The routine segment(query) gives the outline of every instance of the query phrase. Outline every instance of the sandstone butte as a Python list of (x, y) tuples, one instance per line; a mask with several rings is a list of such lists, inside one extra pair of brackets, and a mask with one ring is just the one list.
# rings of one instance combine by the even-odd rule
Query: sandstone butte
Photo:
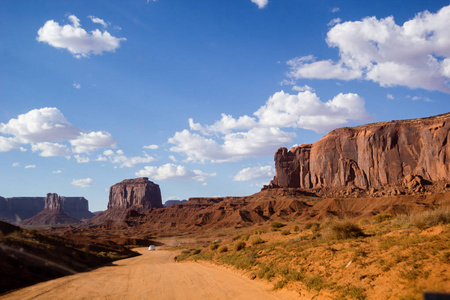
[(127, 179), (122, 181), (112, 186), (111, 185), (108, 205), (108, 209), (117, 208), (125, 208), (123, 209), (131, 208), (140, 209), (161, 208), (163, 207), (159, 185), (149, 181), (147, 177), (141, 177), (143, 178)]
[(436, 182), (449, 181), (450, 177), (450, 113), (427, 118), (384, 122), (353, 127), (340, 128), (332, 131), (313, 144), (305, 144), (289, 149), (279, 148), (274, 156), (276, 175), (267, 188), (292, 188), (313, 189), (353, 187), (365, 190), (375, 189), (379, 187), (389, 185), (405, 179), (414, 187), (414, 181)]

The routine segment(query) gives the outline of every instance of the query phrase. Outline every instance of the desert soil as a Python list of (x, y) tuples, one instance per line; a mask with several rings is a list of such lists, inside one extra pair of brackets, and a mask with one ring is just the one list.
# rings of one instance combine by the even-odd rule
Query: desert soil
[(110, 265), (99, 268), (89, 272), (81, 273), (37, 284), (2, 296), (1, 299), (115, 299), (181, 299), (185, 300), (194, 299), (231, 299), (235, 300), (242, 299), (298, 299), (295, 293), (287, 291), (272, 291), (270, 285), (244, 277), (230, 270), (213, 265), (198, 263), (177, 263), (173, 261), (176, 253), (162, 250), (149, 251), (145, 248), (136, 249), (142, 256), (117, 261)]

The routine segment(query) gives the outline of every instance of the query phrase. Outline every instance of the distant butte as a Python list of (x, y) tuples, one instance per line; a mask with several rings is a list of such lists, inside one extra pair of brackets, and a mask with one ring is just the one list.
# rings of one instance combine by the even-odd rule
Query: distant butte
[(147, 177), (142, 177), (140, 178), (124, 180), (112, 186), (111, 185), (109, 198), (108, 209), (117, 208), (129, 208), (142, 209), (161, 208), (163, 207), (159, 185), (149, 181)]

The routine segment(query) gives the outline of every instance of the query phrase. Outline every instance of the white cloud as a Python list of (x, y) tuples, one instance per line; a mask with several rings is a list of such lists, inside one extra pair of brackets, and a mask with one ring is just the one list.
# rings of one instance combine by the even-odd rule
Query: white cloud
[(77, 163), (88, 163), (90, 160), (90, 158), (88, 157), (78, 155), (74, 155), (75, 160), (76, 158)]
[[(19, 148), (20, 143), (18, 139), (16, 138), (11, 138), (0, 136), (0, 152), (7, 152), (11, 150)], [(0, 131), (1, 133), (1, 128), (2, 124), (0, 124)]]
[(272, 178), (275, 174), (275, 170), (273, 166), (260, 166), (256, 167), (251, 167), (245, 168), (241, 170), (234, 176), (233, 180), (236, 181), (246, 181), (258, 179), (263, 179)]
[(169, 158), (172, 162), (177, 162), (177, 159), (174, 157), (176, 156), (170, 155)]
[(332, 13), (336, 13), (340, 11), (340, 8), (338, 7), (333, 7), (331, 10)]
[(128, 157), (123, 154), (118, 154), (114, 156), (110, 157), (112, 163), (121, 165), (119, 166), (122, 167), (133, 167), (137, 164), (149, 163), (155, 161), (154, 157), (150, 156), (144, 152), (144, 156), (142, 157), (137, 156), (135, 157)]
[(98, 155), (96, 159), (96, 161), (107, 161), (107, 158), (101, 155)]
[(14, 167), (17, 167), (21, 165), (17, 162), (15, 162), (11, 165)]
[(88, 153), (100, 148), (116, 147), (116, 141), (109, 132), (102, 131), (95, 132), (91, 132), (87, 133), (81, 132), (77, 138), (70, 141), (71, 145), (75, 148), (72, 150), (76, 153)]
[(250, 156), (271, 155), (280, 145), (290, 144), (295, 137), (295, 133), (282, 130), (281, 128), (302, 128), (322, 132), (347, 124), (351, 121), (367, 121), (371, 117), (366, 113), (364, 100), (356, 94), (340, 94), (326, 102), (322, 102), (315, 93), (308, 91), (300, 92), (296, 96), (282, 91), (276, 93), (267, 100), (266, 104), (261, 107), (253, 114), (255, 117), (244, 116), (236, 119), (229, 115), (222, 114), (222, 118), (213, 124), (204, 126), (189, 119), (190, 130), (185, 130), (175, 133), (173, 137), (169, 138), (168, 142), (175, 145), (169, 150), (187, 155), (187, 161), (214, 162), (237, 161)]
[(70, 150), (67, 146), (56, 143), (44, 142), (40, 143), (32, 144), (32, 148), (31, 148), (33, 152), (40, 151), (41, 151), (40, 156), (45, 157), (62, 156), (66, 156), (71, 155), (71, 151)]
[(292, 88), (292, 90), (300, 92), (309, 91), (314, 92), (314, 89), (311, 87), (305, 84), (304, 86), (298, 86), (294, 85)]
[(79, 89), (81, 88), (81, 85), (78, 83), (73, 82), (75, 83), (72, 84), (74, 88)]
[(47, 108), (35, 109), (20, 115), (16, 119), (12, 119), (6, 124), (0, 122), (0, 133), (12, 135), (18, 138), (23, 143), (55, 142), (74, 138), (78, 135), (79, 130), (67, 121), (63, 114), (56, 108)]
[(341, 23), (342, 20), (339, 18), (335, 18), (331, 20), (327, 25), (327, 26), (331, 27), (337, 24)]
[(75, 186), (83, 187), (89, 187), (93, 185), (94, 183), (93, 179), (91, 178), (86, 178), (82, 179), (74, 179), (71, 184)]
[(202, 182), (209, 178), (216, 176), (216, 173), (206, 173), (202, 171), (198, 170), (189, 170), (187, 167), (168, 163), (159, 167), (151, 166), (145, 166), (144, 169), (137, 171), (134, 175), (139, 176), (150, 177), (156, 180), (189, 180), (198, 181)]
[(51, 172), (54, 174), (59, 174), (63, 172), (60, 170), (56, 170)]
[(393, 100), (396, 98), (391, 94), (387, 94), (387, 99)]
[(27, 165), (23, 168), (27, 169), (32, 168), (36, 168), (36, 165), (32, 164), (34, 165)]
[(432, 100), (427, 97), (413, 96), (412, 97), (408, 95), (407, 98), (411, 99), (413, 101), (418, 101), (433, 102)]
[(106, 149), (103, 153), (104, 155), (109, 156), (114, 155), (114, 151), (113, 151), (109, 149), (107, 151)]
[(101, 24), (102, 26), (106, 28), (108, 25), (104, 20), (97, 17), (92, 16), (88, 16), (88, 18), (90, 18), (93, 23)]
[(410, 88), (421, 88), (429, 90), (438, 90), (450, 94), (450, 6), (445, 6), (435, 14), (427, 11), (419, 13), (412, 19), (400, 26), (396, 24), (392, 16), (382, 19), (367, 17), (359, 21), (339, 23), (329, 30), (326, 41), (330, 47), (339, 48), (340, 61), (324, 60), (317, 60), (312, 56), (305, 56), (287, 61), (291, 68), (288, 76), (295, 79), (304, 78), (331, 79), (339, 79), (343, 80), (360, 79), (371, 80), (384, 87), (395, 86), (406, 86)]
[(156, 150), (160, 147), (157, 145), (152, 144), (152, 145), (143, 146), (143, 150), (144, 149)]
[(19, 147), (20, 151), (22, 152), (26, 152), (27, 150), (27, 149), (23, 147)]
[(251, 2), (255, 3), (258, 7), (260, 9), (264, 8), (268, 3), (268, 0), (251, 0)]
[(84, 57), (88, 57), (92, 54), (98, 55), (104, 52), (113, 52), (120, 46), (120, 42), (127, 40), (124, 38), (118, 38), (113, 36), (106, 30), (102, 32), (97, 28), (89, 33), (80, 26), (80, 21), (75, 15), (70, 15), (68, 18), (71, 23), (63, 26), (53, 20), (48, 20), (38, 31), (37, 41), (47, 43), (51, 46), (68, 50), (72, 54), (77, 58)]

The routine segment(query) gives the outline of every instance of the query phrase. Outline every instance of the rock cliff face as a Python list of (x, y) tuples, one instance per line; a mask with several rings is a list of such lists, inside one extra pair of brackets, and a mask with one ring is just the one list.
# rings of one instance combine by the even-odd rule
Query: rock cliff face
[(298, 188), (310, 189), (319, 188), (354, 187), (366, 190), (395, 183), (403, 179), (424, 180), (429, 182), (450, 181), (450, 113), (440, 115), (428, 118), (376, 123), (350, 128), (342, 128), (334, 130), (312, 145), (303, 145), (293, 148), (289, 151), (285, 148), (278, 149), (275, 155), (276, 174), (268, 188)]
[(155, 208), (159, 208), (163, 207), (159, 185), (155, 184), (145, 177), (142, 178), (130, 179), (123, 180), (123, 181), (112, 186), (110, 190), (108, 209), (117, 208), (129, 208), (131, 207), (144, 209)]

